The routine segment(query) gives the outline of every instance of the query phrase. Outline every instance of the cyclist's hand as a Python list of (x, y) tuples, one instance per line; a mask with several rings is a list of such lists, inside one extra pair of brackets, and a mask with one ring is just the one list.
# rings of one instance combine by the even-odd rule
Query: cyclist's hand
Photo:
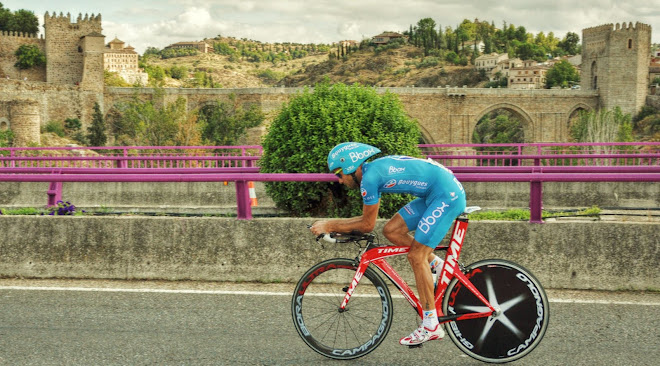
[(310, 227), (310, 231), (315, 235), (318, 236), (327, 232), (325, 228), (326, 226), (326, 221), (320, 220), (322, 221), (317, 221)]

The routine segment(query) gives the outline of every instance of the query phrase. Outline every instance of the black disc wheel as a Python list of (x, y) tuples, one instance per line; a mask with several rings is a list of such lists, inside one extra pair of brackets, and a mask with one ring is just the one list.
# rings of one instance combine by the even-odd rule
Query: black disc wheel
[[(489, 363), (504, 363), (519, 359), (530, 353), (541, 341), (546, 331), (549, 320), (549, 307), (547, 297), (539, 281), (523, 267), (509, 261), (492, 259), (477, 262), (465, 268), (465, 274), (497, 311), (489, 317), (454, 321), (447, 323), (448, 335), (461, 350), (473, 358)], [(443, 312), (448, 315), (478, 312), (487, 312), (488, 308), (469, 290), (455, 278), (449, 285), (442, 306)]]
[(302, 277), (295, 288), (292, 300), (292, 314), (295, 327), (298, 333), (307, 345), (315, 351), (324, 356), (335, 359), (354, 359), (365, 355), (377, 348), (387, 335), (392, 321), (392, 301), (389, 290), (382, 278), (372, 268), (367, 268), (358, 285), (353, 288), (352, 296), (345, 309), (339, 309), (347, 292), (351, 291), (351, 287), (357, 267), (353, 260), (337, 258), (319, 263), (308, 270)]

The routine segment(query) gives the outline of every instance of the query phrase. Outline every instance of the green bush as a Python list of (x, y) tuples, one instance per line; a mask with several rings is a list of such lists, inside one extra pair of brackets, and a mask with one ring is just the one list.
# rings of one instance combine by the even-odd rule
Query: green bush
[[(12, 144), (14, 136), (12, 131), (10, 130), (0, 130), (0, 147), (8, 147), (12, 146)], [(4, 152), (0, 151), (0, 154), (5, 152), (8, 153), (8, 151), (4, 151)]]
[[(293, 98), (289, 103), (283, 106), (279, 114), (272, 123), (263, 143), (264, 154), (260, 162), (262, 173), (328, 173), (327, 156), (332, 147), (342, 142), (353, 141), (371, 144), (383, 150), (379, 156), (394, 154), (421, 156), (417, 146), (420, 133), (417, 123), (409, 118), (397, 96), (391, 93), (379, 94), (373, 89), (356, 84), (351, 86), (340, 84), (331, 85), (326, 80), (311, 91), (307, 89)], [(267, 191), (278, 207), (298, 216), (353, 216), (362, 214), (362, 201), (358, 190), (348, 190), (337, 183), (319, 182), (272, 182), (266, 184)], [(384, 195), (381, 200), (380, 216), (389, 218), (411, 198), (400, 195)]]
[(44, 131), (49, 133), (53, 133), (60, 137), (65, 137), (66, 133), (64, 125), (61, 121), (50, 121), (45, 125), (44, 130)]

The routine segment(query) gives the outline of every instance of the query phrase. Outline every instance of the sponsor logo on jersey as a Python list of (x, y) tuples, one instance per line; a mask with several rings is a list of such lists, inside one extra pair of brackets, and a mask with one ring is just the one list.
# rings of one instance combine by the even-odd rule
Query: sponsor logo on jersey
[(391, 179), (393, 180), (388, 181), (383, 187), (387, 189), (387, 188), (391, 188), (395, 186), (396, 186), (397, 182), (395, 179)]
[(366, 197), (367, 193), (366, 189), (362, 188), (361, 189), (361, 193), (362, 197)]
[(442, 201), (442, 205), (437, 207), (432, 211), (430, 215), (422, 218), (418, 224), (418, 229), (426, 234), (430, 231), (431, 227), (441, 218), (444, 212), (445, 208), (449, 208), (449, 205)]
[(409, 215), (414, 216), (415, 214), (415, 212), (410, 204), (408, 204), (404, 206), (404, 209)]
[(402, 173), (406, 170), (405, 169), (404, 167), (399, 168), (394, 166), (390, 166), (389, 169), (389, 174), (393, 174)]
[(428, 188), (428, 182), (413, 180), (399, 180), (397, 184), (400, 185), (406, 185), (411, 186), (415, 188), (424, 189)]

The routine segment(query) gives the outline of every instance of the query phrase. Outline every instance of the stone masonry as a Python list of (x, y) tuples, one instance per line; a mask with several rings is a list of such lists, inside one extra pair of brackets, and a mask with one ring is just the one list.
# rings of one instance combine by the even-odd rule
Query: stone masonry
[(633, 27), (633, 23), (609, 24), (583, 29), (582, 45), (581, 88), (585, 90), (597, 90), (600, 96), (601, 108), (611, 109), (619, 105), (624, 113), (636, 114), (645, 103), (648, 87), (649, 63), (651, 39), (651, 26), (637, 22)]

